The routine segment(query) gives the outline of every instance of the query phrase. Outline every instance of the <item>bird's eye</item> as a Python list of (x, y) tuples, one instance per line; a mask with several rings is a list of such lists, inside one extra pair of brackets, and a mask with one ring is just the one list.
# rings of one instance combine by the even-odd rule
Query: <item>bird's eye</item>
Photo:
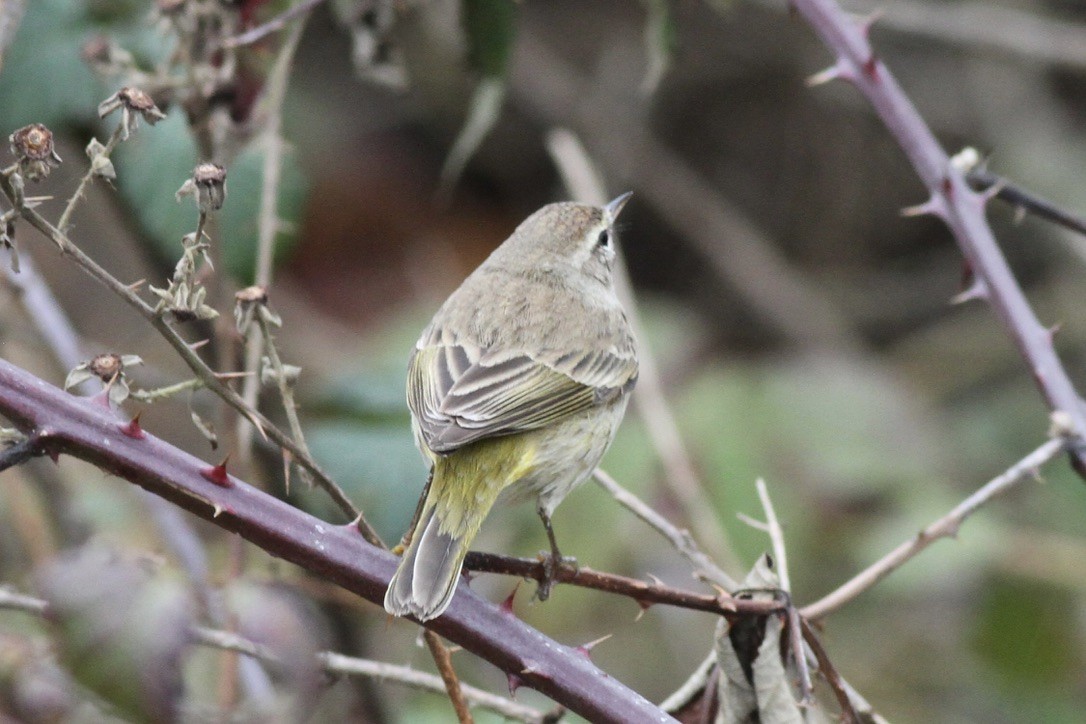
[(610, 234), (609, 230), (605, 228), (599, 232), (597, 239), (597, 245), (601, 247), (607, 247), (610, 243)]

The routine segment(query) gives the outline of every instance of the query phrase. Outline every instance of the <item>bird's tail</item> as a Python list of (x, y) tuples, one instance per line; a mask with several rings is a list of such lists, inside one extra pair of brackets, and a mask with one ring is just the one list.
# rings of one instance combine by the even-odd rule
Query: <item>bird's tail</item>
[(398, 616), (411, 615), (420, 621), (425, 621), (441, 615), (450, 603), (455, 591), (464, 559), (474, 534), (457, 536), (442, 530), (441, 522), (431, 501), (427, 501), (411, 540), (391, 581), (384, 600), (384, 608), (391, 614)]

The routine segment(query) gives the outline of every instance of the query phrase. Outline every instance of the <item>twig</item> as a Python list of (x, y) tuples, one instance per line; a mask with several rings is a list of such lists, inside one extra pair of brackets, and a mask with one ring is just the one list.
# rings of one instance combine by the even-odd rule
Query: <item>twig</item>
[(432, 631), (424, 630), (424, 639), (438, 669), (446, 693), (452, 704), (460, 724), (473, 724), (474, 720), (465, 697), (462, 686), (452, 664), (450, 653), (437, 634)]
[(16, 592), (5, 586), (0, 586), (0, 609), (18, 610), (37, 615), (42, 615), (47, 611), (49, 606), (47, 601), (27, 595)]
[(841, 709), (843, 721), (847, 724), (859, 724), (859, 720), (853, 707), (852, 701), (846, 689), (847, 684), (839, 675), (820, 641), (807, 621), (792, 609), (802, 630), (803, 639), (800, 643), (801, 647), (804, 642), (813, 654), (823, 675), (829, 683)]
[[(598, 590), (629, 597), (643, 607), (659, 603), (684, 608), (708, 612), (727, 617), (768, 614), (781, 611), (783, 607), (780, 602), (732, 598), (725, 594), (715, 596), (690, 592), (658, 583), (651, 583), (638, 579), (596, 571), (590, 568), (564, 565), (558, 569), (555, 582)], [(543, 564), (539, 559), (517, 558), (473, 551), (467, 554), (464, 566), (466, 570), (517, 576), (539, 581), (546, 577)]]
[[(95, 176), (95, 166), (91, 164), (79, 182), (76, 190), (70, 198), (65, 207), (57, 223), (57, 228), (66, 232), (72, 215), (78, 203), (84, 196), (89, 185)], [(126, 125), (121, 121), (113, 131), (100, 154), (101, 158), (108, 159), (126, 132)]]
[(223, 48), (235, 48), (254, 43), (282, 29), (291, 20), (307, 13), (325, 1), (323, 0), (299, 0), (299, 2), (268, 21), (245, 32), (224, 40), (222, 44)]
[(0, 472), (23, 463), (32, 458), (43, 454), (39, 440), (35, 437), (31, 436), (0, 449)]
[[(445, 689), (442, 681), (439, 677), (407, 667), (382, 662), (344, 656), (336, 653), (328, 652), (319, 655), (327, 672), (336, 674), (361, 675), (394, 682), (436, 693), (443, 693)], [(531, 724), (542, 724), (553, 720), (549, 715), (541, 713), (531, 708), (468, 685), (462, 685), (464, 696), (469, 703), (495, 712), (506, 718)]]
[[(357, 520), (359, 530), (366, 539), (375, 545), (380, 543), (380, 537), (348, 497), (311, 457), (305, 454), (291, 438), (260, 412), (247, 406), (242, 398), (220, 379), (173, 328), (170, 324), (128, 286), (119, 281), (73, 243), (65, 234), (34, 210), (23, 204), (20, 208), (21, 217), (52, 241), (84, 271), (116, 294), (150, 323), (166, 340), (207, 387), (243, 415), (247, 416), (261, 430), (276, 443), (291, 452), (298, 463), (308, 469), (314, 477), (350, 519)], [(19, 198), (8, 177), (0, 175), (0, 189), (14, 204)]]
[(986, 170), (974, 169), (966, 172), (966, 179), (980, 191), (992, 190), (996, 197), (1019, 209), (1073, 231), (1086, 236), (1086, 218), (1068, 211), (1052, 202), (1024, 189), (1003, 177)]
[[(275, 240), (281, 224), (278, 214), (278, 199), (282, 170), (283, 140), (281, 136), (282, 110), (294, 56), (307, 21), (307, 16), (293, 26), (279, 51), (274, 65), (268, 77), (262, 111), (265, 118), (262, 133), (263, 160), (260, 205), (258, 215), (258, 242), (254, 273), (254, 284), (268, 290), (272, 281)], [(245, 343), (244, 371), (255, 372), (259, 364), (263, 347), (272, 345), (270, 337), (250, 335)], [(243, 458), (247, 461), (252, 451), (253, 426), (245, 424), (244, 418), (239, 418), (236, 433)], [(243, 381), (241, 396), (252, 409), (257, 409), (261, 381), (257, 374)], [(289, 417), (292, 404), (284, 396), (283, 403)], [(286, 12), (292, 12), (305, 4), (299, 3)], [(304, 449), (304, 444), (296, 431), (295, 437)]]
[[(102, 406), (71, 396), (0, 358), (0, 413), (25, 433), (39, 431), (46, 452), (76, 456), (139, 485), (226, 530), (233, 531), (277, 557), (296, 564), (379, 605), (398, 562), (396, 557), (363, 540), (354, 525), (336, 526), (316, 518), (233, 477), (223, 475), (200, 460), (146, 432), (142, 438), (132, 438)], [(479, 656), (585, 718), (603, 723), (668, 721), (656, 706), (602, 671), (581, 654), (550, 639), (463, 586), (444, 615), (425, 624), (428, 628)]]
[(799, 675), (802, 706), (808, 706), (813, 700), (813, 683), (804, 650), (800, 616), (793, 602), (783, 531), (773, 505), (764, 479), (758, 478), (756, 482), (756, 489), (766, 517), (765, 530), (770, 539), (776, 561), (775, 571), (778, 578), (780, 587), (787, 599), (786, 616), (785, 624), (788, 630), (790, 646), (794, 664)]
[(1068, 439), (1056, 438), (1046, 442), (966, 498), (949, 512), (932, 523), (914, 537), (902, 543), (883, 557), (832, 592), (817, 601), (802, 608), (801, 613), (806, 619), (813, 620), (822, 618), (870, 588), (940, 538), (955, 537), (962, 523), (989, 501), (1006, 492), (1023, 480), (1033, 475), (1042, 466), (1067, 449)]
[(623, 487), (602, 469), (597, 469), (594, 474), (594, 478), (598, 484), (610, 493), (612, 497), (668, 540), (678, 552), (690, 561), (699, 575), (729, 591), (733, 591), (741, 586), (725, 572), (707, 555), (698, 546), (688, 531), (679, 529), (635, 495)]
[[(293, 383), (288, 376), (275, 344), (268, 320), (265, 315), (258, 312), (256, 316), (260, 330), (259, 340), (267, 352), (269, 360), (275, 373), (276, 382), (293, 439), (299, 447), (309, 456), (309, 450), (297, 411), (297, 405), (294, 398)], [(246, 385), (259, 376), (255, 375), (246, 379)]]
[[(739, 566), (733, 547), (696, 472), (692, 461), (684, 445), (675, 420), (664, 394), (655, 358), (649, 346), (625, 263), (620, 252), (615, 269), (615, 285), (639, 344), (639, 370), (637, 394), (633, 398), (641, 420), (647, 430), (664, 468), (663, 482), (677, 501), (700, 539), (712, 550), (724, 557), (727, 565)], [(567, 129), (551, 129), (547, 137), (547, 147), (558, 168), (571, 195), (581, 201), (598, 205), (607, 203), (604, 184), (590, 157), (577, 137)]]
[(790, 577), (782, 528), (777, 517), (764, 480), (759, 477), (756, 481), (756, 488), (766, 516), (766, 532), (770, 539), (776, 561), (776, 572), (779, 579), (781, 589), (787, 593), (791, 594)]
[[(929, 200), (912, 211), (935, 215), (947, 223), (976, 278), (969, 295), (986, 299), (1018, 347), (1051, 410), (1065, 412), (1075, 437), (1086, 434), (1086, 410), (1054, 349), (1051, 332), (1040, 324), (997, 244), (985, 217), (986, 195), (975, 192), (948, 157), (916, 109), (867, 40), (867, 23), (856, 23), (832, 0), (791, 0), (794, 7), (805, 18), (836, 58), (833, 66), (811, 80), (824, 81), (838, 78), (850, 81), (867, 98), (907, 156), (930, 194)], [(1086, 449), (1079, 445), (1067, 446), (1076, 469), (1086, 477)]]

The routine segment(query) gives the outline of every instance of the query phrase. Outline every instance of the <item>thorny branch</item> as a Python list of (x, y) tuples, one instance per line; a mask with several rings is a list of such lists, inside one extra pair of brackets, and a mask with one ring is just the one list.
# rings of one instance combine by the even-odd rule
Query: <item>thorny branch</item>
[(1086, 429), (1086, 409), (1056, 353), (1051, 331), (1041, 325), (1008, 265), (984, 216), (988, 195), (973, 191), (960, 169), (954, 165), (899, 84), (868, 42), (869, 22), (852, 20), (833, 0), (792, 0), (793, 7), (804, 17), (835, 56), (834, 65), (810, 79), (814, 84), (840, 78), (853, 84), (866, 97), (907, 156), (930, 195), (929, 200), (909, 211), (915, 214), (932, 214), (943, 220), (952, 231), (976, 280), (961, 297), (987, 300), (1027, 361), (1036, 383), (1052, 411), (1063, 411), (1069, 418), (1072, 441), (1065, 446), (1077, 471), (1086, 477), (1086, 450), (1080, 440)]
[[(337, 526), (318, 519), (252, 487), (147, 433), (135, 438), (101, 404), (70, 395), (0, 359), (0, 412), (44, 451), (52, 455), (70, 454), (126, 479), (227, 530), (233, 531), (274, 555), (301, 566), (379, 605), (397, 563), (394, 555), (364, 541), (353, 525)], [(488, 661), (583, 717), (600, 722), (661, 721), (661, 711), (635, 692), (600, 671), (583, 655), (550, 639), (462, 586), (445, 615), (426, 624), (430, 629)]]

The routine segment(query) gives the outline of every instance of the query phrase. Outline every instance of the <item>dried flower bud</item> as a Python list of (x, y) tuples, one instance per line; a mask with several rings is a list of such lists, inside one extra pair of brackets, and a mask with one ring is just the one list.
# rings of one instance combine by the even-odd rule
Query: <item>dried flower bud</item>
[(88, 370), (104, 382), (110, 381), (115, 376), (121, 372), (123, 368), (123, 364), (120, 356), (112, 353), (105, 353), (92, 358), (88, 364)]
[(179, 202), (182, 197), (190, 195), (195, 196), (199, 211), (204, 214), (221, 209), (226, 197), (226, 170), (223, 166), (212, 163), (204, 163), (199, 165), (194, 169), (193, 174), (176, 192), (175, 196)]
[(31, 181), (38, 181), (48, 176), (52, 168), (61, 164), (61, 159), (54, 149), (53, 133), (43, 124), (31, 124), (16, 131), (9, 136), (11, 151), (16, 156), (20, 174)]
[(155, 104), (150, 95), (138, 88), (127, 86), (121, 89), (99, 104), (98, 110), (99, 116), (103, 118), (119, 108), (122, 112), (122, 139), (127, 140), (129, 133), (137, 128), (139, 116), (152, 125), (167, 117)]
[(119, 404), (129, 397), (130, 391), (125, 372), (126, 368), (142, 364), (143, 360), (137, 355), (120, 355), (112, 353), (98, 355), (90, 360), (79, 365), (70, 371), (65, 381), (64, 388), (68, 389), (78, 385), (90, 379), (95, 378), (110, 386), (109, 391), (109, 398), (112, 403)]
[(254, 285), (236, 292), (235, 301), (234, 315), (237, 331), (245, 337), (253, 321), (258, 309), (267, 305), (268, 300), (267, 289), (262, 286)]
[(106, 152), (105, 146), (99, 142), (96, 138), (92, 138), (86, 148), (86, 153), (91, 163), (91, 170), (94, 175), (105, 179), (111, 181), (116, 179), (116, 172), (112, 162)]

